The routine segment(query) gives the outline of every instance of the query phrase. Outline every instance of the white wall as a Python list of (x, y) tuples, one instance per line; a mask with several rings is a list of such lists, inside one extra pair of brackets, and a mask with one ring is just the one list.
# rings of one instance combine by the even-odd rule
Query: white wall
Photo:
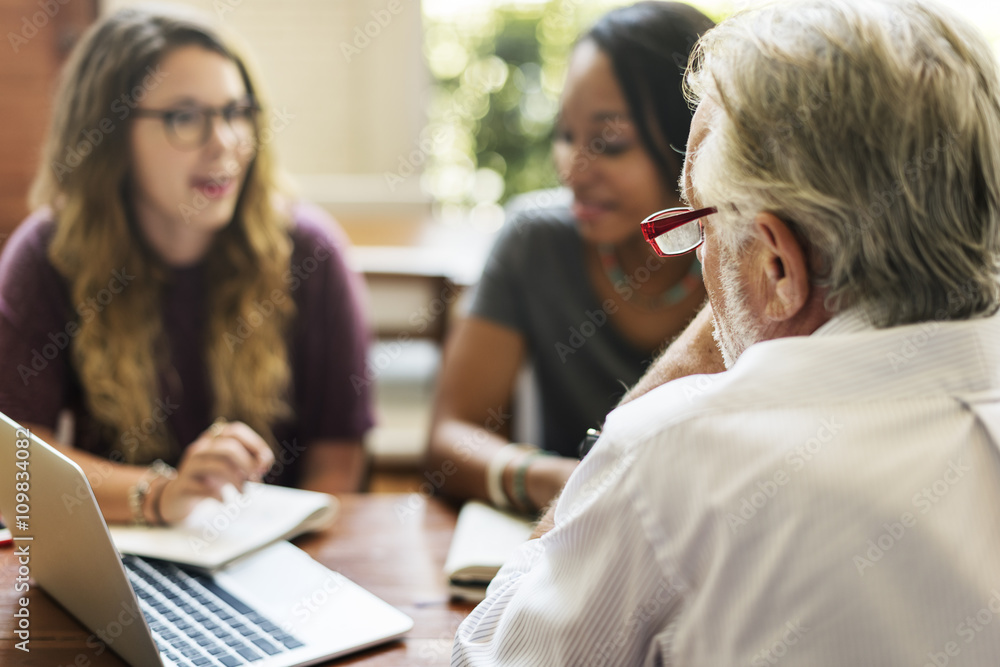
[[(390, 218), (411, 212), (418, 217), (426, 212), (426, 198), (420, 194), (418, 175), (390, 190), (384, 174), (396, 171), (400, 159), (415, 149), (425, 118), (424, 110), (430, 82), (422, 54), (422, 20), (419, 0), (182, 0), (181, 4), (195, 6), (216, 17), (240, 34), (250, 46), (275, 108), (292, 118), (274, 139), (283, 165), (302, 182), (304, 195), (333, 209), (344, 208), (352, 215), (379, 217), (380, 202), (391, 203)], [(104, 0), (102, 15), (138, 0)]]

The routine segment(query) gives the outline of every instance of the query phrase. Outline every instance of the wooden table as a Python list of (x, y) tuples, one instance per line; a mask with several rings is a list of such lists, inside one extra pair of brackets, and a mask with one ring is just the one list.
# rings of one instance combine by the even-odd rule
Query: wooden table
[[(452, 639), (458, 626), (474, 605), (449, 601), (442, 569), (456, 521), (456, 510), (437, 499), (424, 500), (416, 494), (341, 495), (341, 514), (336, 523), (327, 531), (300, 538), (294, 542), (318, 561), (339, 572), (414, 618), (415, 626), (404, 639), (324, 664), (333, 665), (363, 665), (367, 667), (429, 667), (449, 664)], [(126, 663), (110, 652), (98, 656), (85, 644), (90, 633), (35, 585), (28, 594), (31, 617), (31, 651), (27, 654), (13, 647), (17, 639), (13, 634), (15, 602), (21, 594), (14, 591), (16, 564), (11, 547), (0, 548), (0, 665), (26, 665), (41, 667), (124, 667)]]

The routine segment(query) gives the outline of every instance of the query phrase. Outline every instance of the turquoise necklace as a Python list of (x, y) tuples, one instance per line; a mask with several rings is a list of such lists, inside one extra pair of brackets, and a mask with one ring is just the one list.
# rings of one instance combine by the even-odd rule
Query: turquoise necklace
[[(614, 244), (598, 244), (597, 249), (601, 265), (607, 278), (614, 288), (616, 292), (635, 305), (649, 311), (664, 309), (680, 303), (703, 286), (701, 265), (697, 258), (694, 259), (688, 272), (683, 278), (661, 294), (652, 296), (641, 293), (637, 288), (650, 279), (648, 277), (640, 282), (634, 275), (631, 281), (627, 279), (620, 262)], [(649, 273), (653, 273), (647, 267), (639, 267)]]

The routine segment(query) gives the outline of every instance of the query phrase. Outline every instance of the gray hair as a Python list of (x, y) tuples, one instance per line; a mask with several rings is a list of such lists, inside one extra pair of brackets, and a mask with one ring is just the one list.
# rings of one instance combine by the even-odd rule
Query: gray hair
[(687, 80), (691, 99), (710, 97), (720, 110), (709, 121), (710, 132), (694, 157), (693, 186), (705, 204), (739, 209), (742, 233), (730, 215), (718, 221), (732, 236), (749, 233), (748, 214), (767, 210), (786, 222), (808, 249), (814, 283), (828, 289), (827, 307), (834, 311), (854, 307), (877, 327), (938, 319), (963, 319), (995, 313), (1000, 303), (1000, 85), (994, 54), (977, 29), (935, 4), (913, 0), (812, 0), (771, 5), (734, 16), (705, 35), (695, 50)]

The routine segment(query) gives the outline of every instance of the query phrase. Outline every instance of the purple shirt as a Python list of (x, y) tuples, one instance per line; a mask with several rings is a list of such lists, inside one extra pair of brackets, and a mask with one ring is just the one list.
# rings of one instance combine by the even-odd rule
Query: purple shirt
[[(285, 279), (298, 310), (288, 335), (292, 382), (289, 400), (296, 417), (272, 427), (281, 448), (271, 481), (294, 485), (299, 479), (302, 454), (307, 445), (319, 439), (360, 440), (373, 423), (371, 402), (365, 371), (369, 333), (361, 302), (362, 281), (347, 269), (343, 256), (344, 238), (336, 224), (318, 207), (298, 205), (290, 232), (294, 245), (291, 268)], [(83, 402), (82, 390), (68, 347), (88, 309), (101, 307), (130, 281), (128, 266), (109, 271), (109, 286), (84, 303), (72, 306), (67, 281), (53, 268), (46, 253), (56, 228), (49, 212), (38, 212), (29, 217), (14, 233), (0, 257), (0, 409), (15, 421), (36, 423), (55, 428), (60, 410), (71, 409), (75, 422), (74, 446), (106, 457), (112, 450), (110, 443), (102, 440)], [(214, 421), (212, 394), (204, 358), (206, 294), (203, 264), (175, 270), (162, 298), (163, 326), (171, 351), (171, 368), (159, 376), (160, 394), (157, 415), (165, 416), (168, 429), (182, 448), (189, 444)], [(233, 324), (231, 334), (237, 338), (251, 335), (255, 321)], [(131, 436), (142, 437), (141, 424)]]

